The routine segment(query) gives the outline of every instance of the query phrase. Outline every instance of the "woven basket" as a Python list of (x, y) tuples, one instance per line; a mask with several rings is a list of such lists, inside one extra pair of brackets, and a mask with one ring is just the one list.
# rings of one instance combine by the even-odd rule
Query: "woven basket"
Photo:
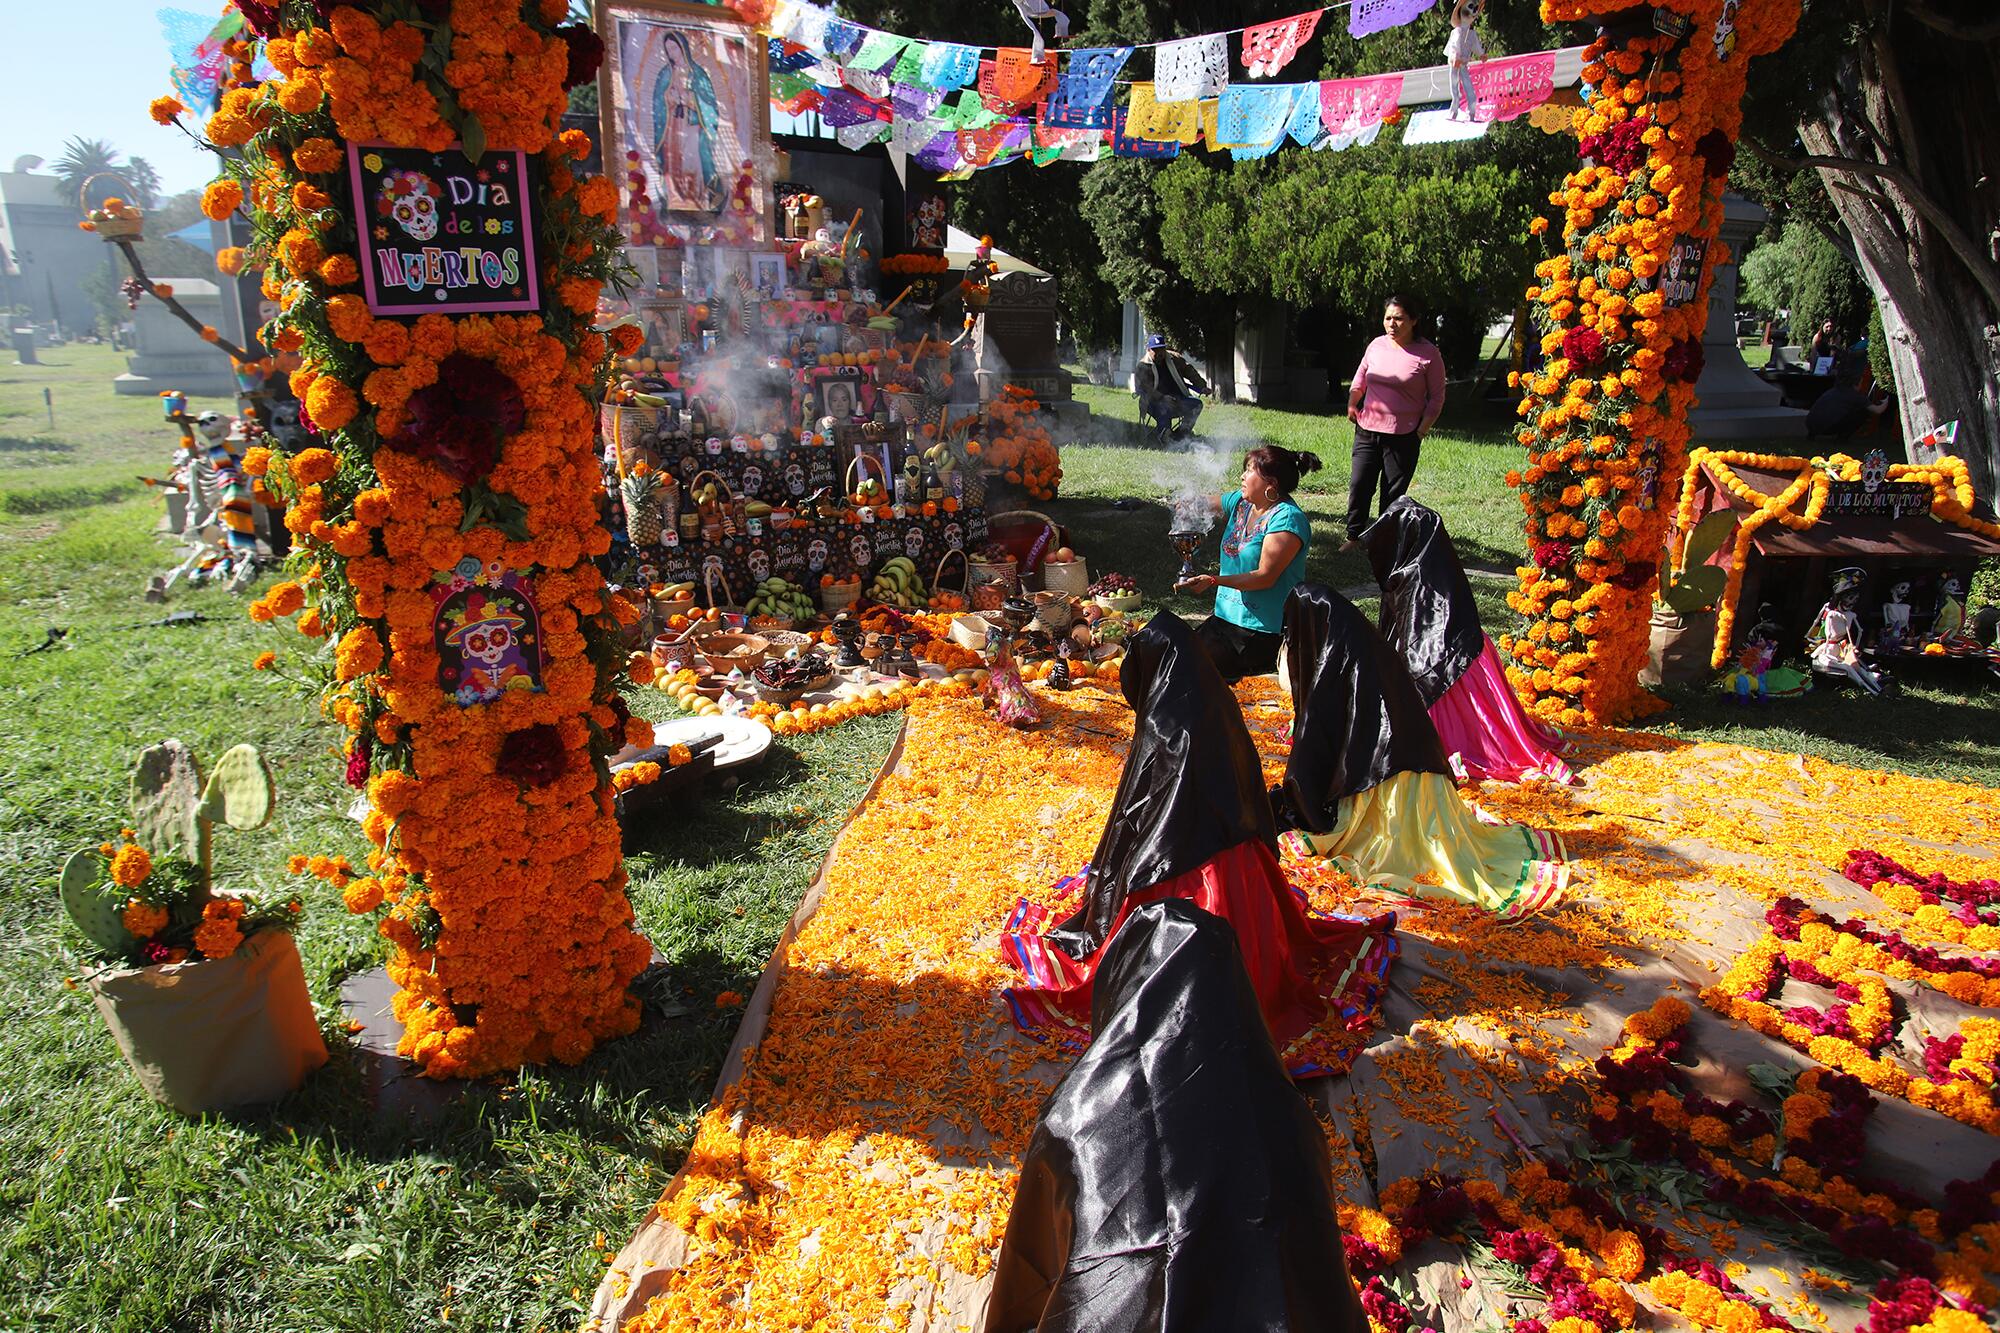
[(835, 583), (820, 587), (819, 596), (822, 609), (828, 617), (834, 617), (854, 606), (859, 600), (863, 587), (861, 583)]
[(1080, 557), (1064, 563), (1043, 562), (1042, 567), (1044, 589), (1079, 597), (1087, 596), (1090, 582), (1086, 561)]
[(1061, 634), (1067, 631), (1075, 617), (1075, 609), (1069, 595), (1059, 592), (1042, 591), (1034, 594), (1035, 620), (1052, 634)]

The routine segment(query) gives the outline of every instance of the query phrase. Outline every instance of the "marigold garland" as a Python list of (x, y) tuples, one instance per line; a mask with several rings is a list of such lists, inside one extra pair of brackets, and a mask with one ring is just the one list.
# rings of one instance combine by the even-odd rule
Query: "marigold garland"
[[(325, 876), (353, 912), (382, 912), (405, 1054), (432, 1076), (469, 1076), (550, 1058), (573, 1062), (638, 1022), (628, 985), (650, 954), (631, 922), (605, 756), (644, 731), (617, 699), (624, 663), (603, 578), (590, 562), (610, 544), (598, 517), (594, 427), (608, 344), (587, 322), (617, 254), (604, 209), (584, 205), (606, 191), (573, 174), (587, 139), (558, 131), (570, 45), (555, 32), (566, 6), (505, 0), (289, 5), (256, 27), (279, 78), (256, 85), (245, 62), (206, 124), (211, 143), (240, 150), (204, 196), (210, 213), (249, 209), (256, 240), (229, 262), (257, 270), (281, 313), (259, 336), (301, 358), (290, 379), (315, 447), (259, 463), (286, 503), (300, 574), (256, 602), (252, 619), (291, 617), (318, 646), (319, 708), (348, 731), (343, 776), (368, 790), (369, 874)], [(348, 141), (440, 151), (456, 142), (533, 154), (537, 253), (550, 303), (537, 314), (377, 318), (357, 293), (356, 222), (341, 179)], [(526, 579), (540, 621), (541, 687), (464, 705), (441, 685), (431, 586), (465, 572)]]
[[(1572, 118), (1583, 160), (1549, 201), (1563, 210), (1562, 252), (1542, 262), (1527, 295), (1548, 361), (1542, 369), (1510, 378), (1523, 391), (1517, 440), (1529, 450), (1528, 467), (1507, 476), (1521, 494), (1530, 561), (1517, 569), (1519, 585), (1508, 603), (1522, 617), (1522, 632), (1501, 639), (1510, 681), (1537, 715), (1560, 725), (1620, 722), (1662, 707), (1637, 685), (1648, 647), (1651, 593), (1689, 437), (1687, 424), (1712, 272), (1718, 263), (1724, 152), (1740, 128), (1742, 96), (1750, 58), (1777, 50), (1797, 25), (1801, 0), (1672, 0), (1659, 6), (1691, 19), (1691, 35), (1679, 40), (1645, 30), (1624, 38), (1601, 37), (1586, 50), (1583, 77), (1594, 95)], [(1688, 300), (1671, 306), (1658, 283), (1680, 242), (1707, 245), (1706, 261)], [(1631, 9), (1629, 0), (1542, 0), (1544, 22), (1584, 21)], [(1733, 23), (1733, 43), (1720, 41), (1725, 13)]]

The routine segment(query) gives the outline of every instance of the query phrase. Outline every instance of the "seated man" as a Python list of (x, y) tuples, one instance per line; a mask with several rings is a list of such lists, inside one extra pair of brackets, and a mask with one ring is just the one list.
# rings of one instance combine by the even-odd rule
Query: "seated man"
[(1157, 421), (1156, 434), (1161, 443), (1170, 438), (1185, 438), (1191, 434), (1203, 406), (1197, 395), (1209, 393), (1210, 386), (1184, 357), (1168, 348), (1163, 335), (1153, 334), (1147, 338), (1147, 353), (1134, 370), (1134, 383), (1142, 415)]
[(1813, 401), (1808, 410), (1806, 420), (1807, 432), (1810, 437), (1847, 438), (1857, 433), (1871, 416), (1879, 416), (1887, 410), (1890, 402), (1886, 396), (1879, 402), (1871, 402), (1867, 386), (1870, 370), (1867, 358), (1849, 353), (1836, 366), (1836, 383)]

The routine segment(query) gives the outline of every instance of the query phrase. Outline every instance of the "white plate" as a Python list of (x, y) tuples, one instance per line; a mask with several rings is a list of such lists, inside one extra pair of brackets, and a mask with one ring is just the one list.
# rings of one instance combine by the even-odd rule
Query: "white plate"
[[(723, 740), (712, 749), (716, 769), (723, 769), (754, 763), (762, 758), (772, 743), (772, 732), (762, 724), (738, 717), (716, 716), (677, 719), (654, 725), (654, 746), (689, 744), (704, 737), (722, 734)], [(617, 768), (638, 753), (636, 749), (628, 747), (611, 757), (611, 767)]]

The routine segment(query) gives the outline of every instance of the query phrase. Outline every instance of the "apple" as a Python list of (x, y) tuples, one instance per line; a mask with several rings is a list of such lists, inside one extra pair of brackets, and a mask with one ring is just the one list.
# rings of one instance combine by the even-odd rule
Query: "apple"
[(1052, 558), (1055, 563), (1069, 563), (1074, 561), (1075, 557), (1073, 549), (1068, 547), (1061, 547), (1056, 550)]

